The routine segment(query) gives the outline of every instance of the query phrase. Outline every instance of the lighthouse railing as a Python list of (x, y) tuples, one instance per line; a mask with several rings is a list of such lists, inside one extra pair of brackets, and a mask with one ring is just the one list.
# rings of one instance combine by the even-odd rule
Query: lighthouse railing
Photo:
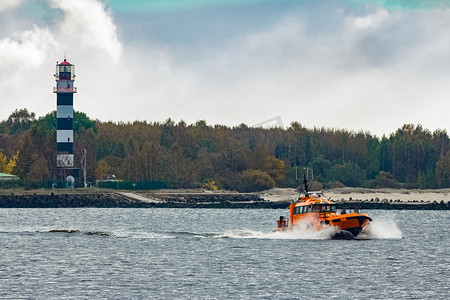
[(77, 87), (53, 87), (53, 92), (56, 93), (77, 93)]

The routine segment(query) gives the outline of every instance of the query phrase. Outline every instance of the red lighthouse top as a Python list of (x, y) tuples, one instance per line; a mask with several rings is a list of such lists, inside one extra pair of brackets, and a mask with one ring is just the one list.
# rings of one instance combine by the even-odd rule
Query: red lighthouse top
[(55, 78), (57, 81), (60, 80), (69, 80), (74, 81), (75, 79), (75, 67), (72, 63), (71, 65), (64, 57), (64, 61), (60, 63), (57, 62), (56, 69)]
[(65, 61), (59, 64), (60, 65), (72, 65), (70, 63), (66, 61), (66, 59), (63, 60)]

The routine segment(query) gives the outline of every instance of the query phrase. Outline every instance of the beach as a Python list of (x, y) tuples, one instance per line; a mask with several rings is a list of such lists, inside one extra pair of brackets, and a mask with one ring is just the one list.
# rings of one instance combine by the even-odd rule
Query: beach
[[(354, 188), (347, 187), (343, 188), (339, 188), (324, 190), (322, 195), (326, 198), (336, 201), (365, 202), (392, 202), (411, 203), (430, 203), (443, 201), (447, 204), (450, 200), (450, 189), (431, 189), (427, 190), (423, 189), (376, 189)], [(264, 199), (270, 201), (278, 201), (293, 200), (299, 198), (299, 193), (296, 189), (290, 188), (275, 188), (261, 193)]]
[[(157, 207), (180, 208), (287, 208), (291, 202), (299, 197), (298, 190), (291, 188), (276, 188), (265, 191), (252, 193), (240, 193), (233, 191), (210, 191), (198, 189), (148, 190), (140, 191), (118, 190), (91, 188), (83, 189), (49, 189), (27, 190), (20, 189), (0, 191), (0, 207), (9, 208), (30, 208), (34, 207), (49, 208), (78, 207), (127, 207), (134, 208)], [(360, 208), (375, 209), (450, 209), (450, 189), (434, 190), (410, 190), (378, 189), (348, 188), (324, 190), (321, 197), (328, 198), (338, 204), (338, 207), (351, 207), (356, 206)]]

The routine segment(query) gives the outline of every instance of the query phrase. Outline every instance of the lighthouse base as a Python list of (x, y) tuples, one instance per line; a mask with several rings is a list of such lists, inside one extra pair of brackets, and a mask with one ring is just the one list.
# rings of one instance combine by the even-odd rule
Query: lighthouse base
[(75, 188), (75, 182), (76, 180), (79, 176), (79, 168), (56, 168), (55, 171), (54, 183), (53, 185), (54, 187), (67, 188)]

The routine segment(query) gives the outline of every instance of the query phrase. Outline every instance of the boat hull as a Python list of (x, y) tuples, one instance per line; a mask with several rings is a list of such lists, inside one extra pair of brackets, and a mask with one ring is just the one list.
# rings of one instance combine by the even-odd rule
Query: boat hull
[[(328, 226), (333, 226), (338, 229), (336, 235), (332, 238), (341, 239), (351, 239), (349, 233), (354, 238), (358, 236), (361, 232), (372, 220), (371, 218), (364, 214), (352, 213), (353, 214), (335, 215), (324, 218), (320, 218), (308, 219), (311, 221), (310, 226), (316, 230), (321, 230)], [(299, 221), (289, 227), (285, 226), (281, 227), (277, 226), (274, 231), (287, 231), (295, 229), (297, 224), (299, 224), (301, 220), (297, 220)]]
[[(347, 209), (342, 209), (338, 215), (337, 210), (337, 204), (329, 199), (323, 199), (320, 191), (313, 192), (308, 190), (307, 177), (305, 172), (304, 176), (303, 184), (305, 196), (290, 204), (290, 214), (288, 220), (282, 215), (277, 222), (277, 226), (274, 231), (284, 231), (291, 230), (297, 226), (304, 225), (315, 230), (320, 230), (326, 227), (332, 226), (337, 228), (336, 233), (346, 231), (342, 235), (347, 235), (347, 233), (355, 237), (359, 235), (363, 228), (369, 224), (372, 220), (366, 213), (360, 214), (358, 209), (354, 208), (352, 213), (347, 213)], [(290, 222), (289, 227), (287, 220)]]
[(344, 230), (341, 230), (335, 234), (331, 237), (331, 239), (340, 240), (353, 240), (357, 237), (355, 235), (348, 231)]
[(371, 218), (365, 215), (353, 214), (347, 215), (341, 215), (324, 220), (326, 224), (329, 224), (339, 228), (340, 230), (344, 230), (349, 232), (356, 237), (361, 232), (363, 228), (367, 226), (372, 220)]

